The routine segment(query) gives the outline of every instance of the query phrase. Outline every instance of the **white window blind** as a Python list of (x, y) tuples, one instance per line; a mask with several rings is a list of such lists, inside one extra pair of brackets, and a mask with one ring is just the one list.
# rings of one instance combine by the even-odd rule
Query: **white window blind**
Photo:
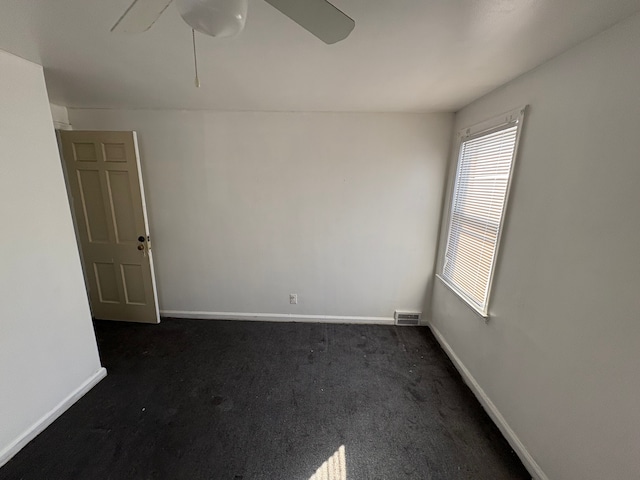
[(490, 289), (514, 160), (520, 121), (513, 121), (488, 131), (464, 138), (461, 143), (450, 212), (449, 230), (442, 273), (442, 278), (449, 286), (482, 315), (487, 316)]

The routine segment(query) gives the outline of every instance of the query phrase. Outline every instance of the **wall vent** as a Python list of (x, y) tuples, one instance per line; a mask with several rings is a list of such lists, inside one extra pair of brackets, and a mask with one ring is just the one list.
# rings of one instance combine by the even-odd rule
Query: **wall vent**
[(421, 312), (415, 312), (395, 311), (394, 315), (395, 321), (395, 325), (402, 326), (415, 326), (420, 325), (421, 316)]

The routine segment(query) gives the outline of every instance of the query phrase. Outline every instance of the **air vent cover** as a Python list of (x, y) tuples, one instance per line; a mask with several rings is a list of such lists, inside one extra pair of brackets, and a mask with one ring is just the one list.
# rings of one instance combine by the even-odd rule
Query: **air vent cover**
[(395, 320), (395, 324), (399, 326), (416, 326), (420, 324), (421, 316), (421, 312), (415, 312), (395, 311), (394, 316)]

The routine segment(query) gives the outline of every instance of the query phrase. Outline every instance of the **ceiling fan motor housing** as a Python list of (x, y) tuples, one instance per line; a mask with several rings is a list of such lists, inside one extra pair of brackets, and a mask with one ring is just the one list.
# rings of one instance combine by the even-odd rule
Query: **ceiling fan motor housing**
[(246, 19), (248, 4), (248, 0), (175, 0), (175, 2), (180, 14), (186, 23), (190, 25), (193, 29), (201, 33), (215, 37), (231, 37), (241, 32), (244, 27)]

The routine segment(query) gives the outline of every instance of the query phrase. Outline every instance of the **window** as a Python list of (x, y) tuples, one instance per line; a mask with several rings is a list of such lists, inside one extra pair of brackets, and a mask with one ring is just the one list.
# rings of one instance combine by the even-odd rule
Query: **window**
[(521, 108), (497, 119), (464, 131), (461, 137), (457, 168), (450, 205), (448, 235), (443, 265), (439, 278), (482, 316), (488, 317), (488, 305), (493, 275), (520, 131), (525, 108)]

